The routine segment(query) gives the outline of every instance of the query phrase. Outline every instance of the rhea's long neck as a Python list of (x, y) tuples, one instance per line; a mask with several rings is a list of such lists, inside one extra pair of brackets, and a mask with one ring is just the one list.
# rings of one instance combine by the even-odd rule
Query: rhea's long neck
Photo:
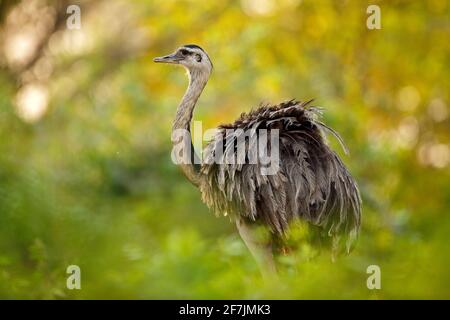
[(194, 109), (199, 98), (208, 80), (209, 74), (198, 71), (190, 71), (189, 76), (189, 86), (181, 102), (178, 107), (175, 119), (174, 120), (172, 130), (172, 141), (174, 145), (173, 155), (177, 163), (186, 177), (195, 185), (199, 185), (198, 163), (198, 158), (193, 147), (190, 129)]

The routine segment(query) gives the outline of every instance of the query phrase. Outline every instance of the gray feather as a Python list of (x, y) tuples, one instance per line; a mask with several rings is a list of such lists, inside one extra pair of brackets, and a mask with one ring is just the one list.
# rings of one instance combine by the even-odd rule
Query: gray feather
[[(274, 234), (284, 235), (288, 229), (289, 223), (294, 219), (302, 219), (322, 229), (324, 233), (334, 238), (333, 247), (337, 247), (341, 239), (345, 239), (345, 250), (348, 252), (359, 231), (361, 220), (361, 199), (356, 183), (337, 154), (328, 147), (323, 136), (323, 131), (329, 132), (337, 138), (346, 153), (347, 149), (338, 133), (320, 121), (321, 109), (309, 106), (310, 101), (302, 102), (291, 100), (275, 106), (264, 106), (247, 114), (243, 114), (234, 124), (221, 125), (218, 132), (206, 148), (204, 154), (206, 160), (201, 168), (200, 174), (202, 181), (200, 185), (203, 201), (217, 214), (226, 212), (235, 217), (241, 216), (268, 225)], [(242, 164), (243, 158), (252, 159), (256, 156), (257, 148), (256, 144), (244, 139), (239, 139), (239, 134), (230, 129), (254, 130), (253, 134), (258, 134), (258, 129), (279, 129), (280, 169), (275, 175), (262, 175), (260, 170), (261, 164)], [(240, 146), (246, 152), (238, 155), (238, 159), (235, 154)], [(219, 164), (210, 160), (220, 153)], [(236, 163), (226, 162), (230, 157), (235, 157)]]

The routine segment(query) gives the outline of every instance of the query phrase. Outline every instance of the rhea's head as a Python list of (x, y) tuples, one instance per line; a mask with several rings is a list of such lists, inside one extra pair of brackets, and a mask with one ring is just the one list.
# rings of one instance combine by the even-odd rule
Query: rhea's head
[(159, 57), (153, 59), (154, 62), (161, 63), (178, 64), (184, 66), (191, 74), (196, 73), (207, 74), (208, 76), (211, 72), (213, 67), (208, 55), (202, 48), (196, 45), (191, 44), (182, 46), (173, 53), (165, 56)]

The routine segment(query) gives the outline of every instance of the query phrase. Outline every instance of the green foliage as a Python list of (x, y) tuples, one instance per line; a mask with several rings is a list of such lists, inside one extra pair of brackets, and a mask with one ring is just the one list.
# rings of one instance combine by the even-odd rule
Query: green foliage
[[(82, 4), (82, 31), (92, 44), (84, 49), (52, 53), (53, 74), (43, 82), (49, 91), (50, 103), (44, 117), (32, 123), (20, 119), (15, 103), (23, 78), (5, 63), (0, 75), (0, 298), (76, 299), (221, 298), (354, 298), (358, 299), (449, 298), (450, 191), (448, 118), (450, 77), (449, 6), (445, 1), (378, 1), (382, 11), (382, 30), (366, 29), (366, 3), (354, 1), (263, 1), (274, 5), (265, 11), (255, 9), (250, 0), (200, 3), (195, 1), (141, 1), (101, 1)], [(341, 133), (351, 153), (343, 158), (361, 187), (363, 199), (363, 226), (358, 244), (352, 254), (331, 264), (329, 253), (319, 252), (305, 241), (309, 234), (300, 228), (293, 231), (297, 249), (288, 257), (280, 256), (281, 278), (277, 283), (263, 283), (256, 266), (227, 217), (215, 218), (201, 202), (199, 192), (187, 182), (171, 161), (170, 122), (187, 83), (182, 70), (153, 64), (150, 58), (170, 52), (183, 43), (198, 43), (207, 50), (216, 67), (194, 116), (202, 120), (204, 129), (229, 121), (263, 101), (275, 103), (289, 98), (315, 99), (315, 104), (325, 108), (324, 121)], [(66, 289), (66, 267), (72, 264), (81, 266), (82, 290)], [(366, 268), (373, 264), (381, 266), (382, 290), (368, 290)], [(336, 151), (340, 145), (330, 139)]]

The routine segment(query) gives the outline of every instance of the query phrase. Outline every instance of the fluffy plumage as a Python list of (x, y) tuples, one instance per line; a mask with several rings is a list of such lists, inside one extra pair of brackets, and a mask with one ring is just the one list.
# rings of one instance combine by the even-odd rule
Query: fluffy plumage
[[(320, 109), (310, 106), (310, 101), (302, 103), (292, 100), (273, 106), (263, 106), (247, 114), (243, 114), (234, 123), (220, 126), (214, 138), (204, 150), (204, 159), (200, 172), (201, 179), (200, 186), (203, 201), (218, 215), (225, 213), (235, 217), (242, 217), (268, 226), (275, 235), (284, 235), (288, 229), (289, 223), (295, 219), (302, 219), (321, 229), (334, 239), (334, 246), (338, 246), (343, 235), (345, 239), (345, 248), (348, 252), (359, 231), (361, 219), (361, 200), (356, 183), (337, 154), (329, 148), (324, 138), (323, 131), (331, 132), (343, 144), (338, 134), (320, 121)], [(240, 144), (245, 151), (244, 155), (247, 160), (257, 148), (248, 144), (248, 140), (238, 138), (242, 131), (234, 131), (228, 129), (242, 129), (244, 133), (249, 130), (268, 129), (279, 129), (279, 147), (280, 169), (275, 175), (261, 175), (261, 163), (251, 164), (229, 164), (225, 159), (235, 153)], [(222, 149), (220, 164), (213, 160), (219, 153)]]

